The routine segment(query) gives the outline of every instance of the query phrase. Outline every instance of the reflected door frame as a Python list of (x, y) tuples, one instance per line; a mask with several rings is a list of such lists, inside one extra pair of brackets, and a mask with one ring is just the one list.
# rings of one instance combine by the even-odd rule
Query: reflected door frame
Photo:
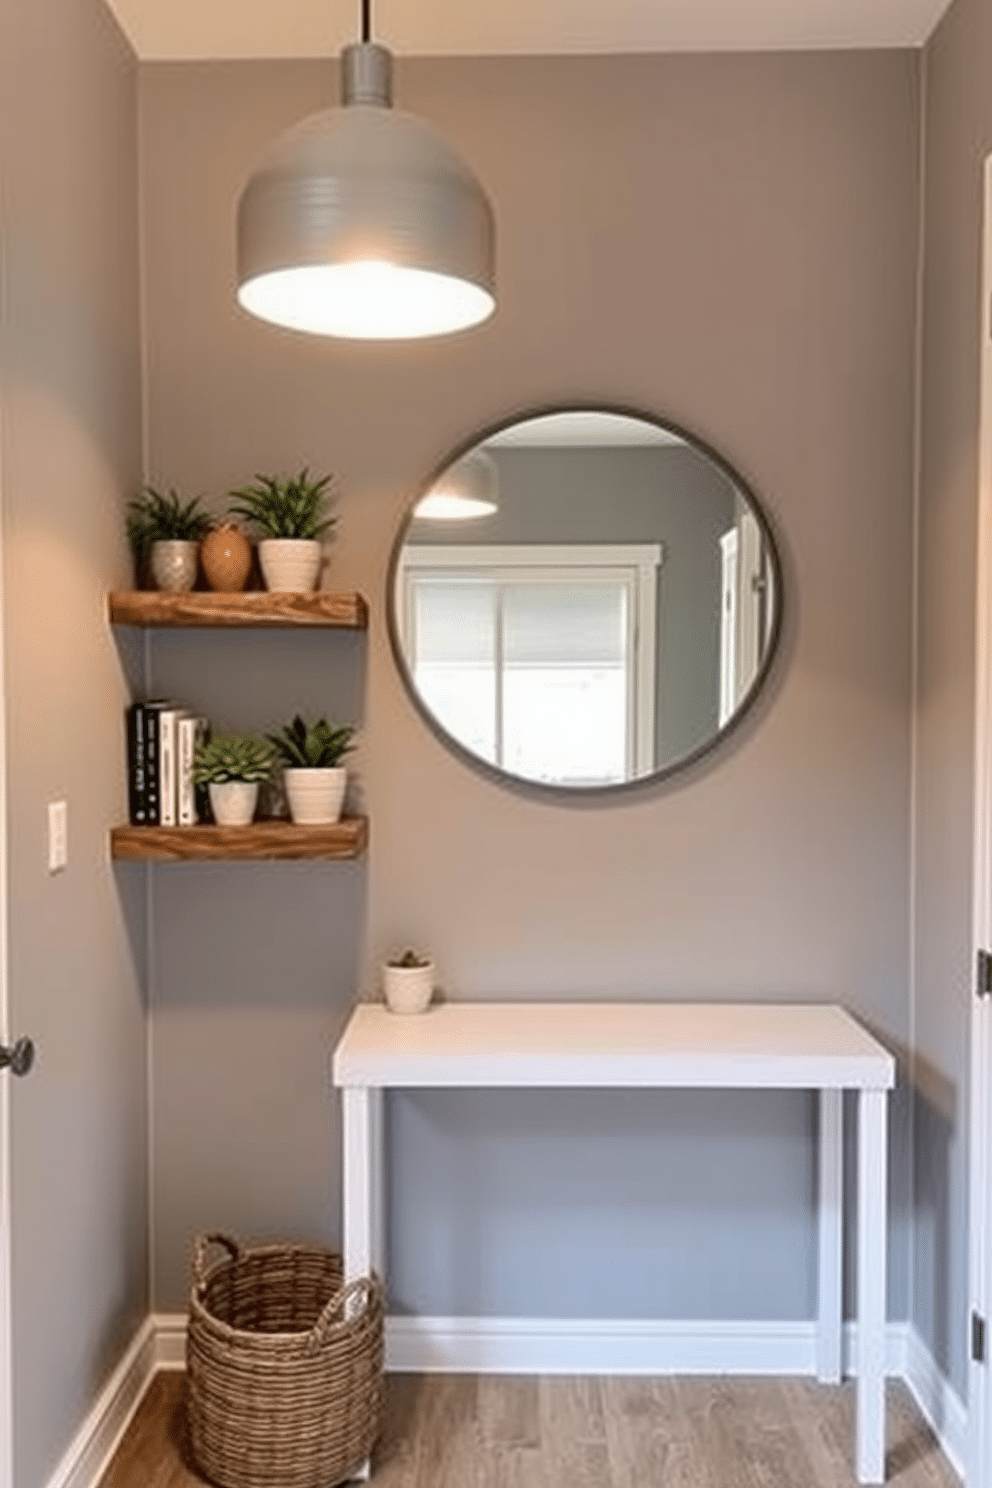
[[(981, 357), (976, 610), (975, 786), (973, 864), (973, 966), (980, 950), (992, 950), (992, 320), (992, 158), (986, 158), (984, 172), (982, 289), (979, 309)], [(980, 994), (976, 979), (971, 998), (969, 1230), (969, 1303), (973, 1320), (984, 1320), (984, 1361), (970, 1356), (968, 1367), (968, 1488), (992, 1488), (992, 996)]]
[(737, 704), (737, 667), (736, 654), (738, 573), (738, 532), (735, 526), (720, 537), (721, 560), (720, 672), (719, 689), (719, 725), (722, 729), (732, 716)]
[(743, 511), (736, 524), (720, 537), (721, 569), (719, 724), (721, 729), (732, 718), (759, 669), (762, 651), (768, 640), (768, 610), (763, 601), (768, 578), (764, 573), (762, 536), (758, 523), (751, 511)]

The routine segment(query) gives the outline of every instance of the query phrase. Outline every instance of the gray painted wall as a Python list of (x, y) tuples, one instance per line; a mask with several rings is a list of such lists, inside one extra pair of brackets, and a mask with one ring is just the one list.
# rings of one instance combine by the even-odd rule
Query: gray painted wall
[(955, 0), (926, 50), (926, 184), (922, 440), (916, 809), (917, 821), (914, 1027), (917, 1050), (915, 1088), (913, 1318), (938, 1361), (964, 1396), (967, 1376), (967, 1143), (972, 864), (977, 460), (979, 420), (979, 323), (983, 156), (992, 149), (992, 103), (987, 81), (992, 63), (992, 12), (983, 0)]
[(717, 732), (720, 682), (721, 536), (737, 521), (735, 491), (718, 465), (685, 445), (571, 449), (495, 448), (490, 452), (499, 472), (499, 511), (471, 524), (414, 520), (408, 533), (410, 543), (661, 543), (665, 552), (657, 589), (655, 766), (663, 767), (692, 752)]
[[(247, 1233), (338, 1235), (339, 1133), (326, 1059), (353, 997), (375, 995), (379, 956), (400, 941), (430, 945), (449, 997), (718, 997), (843, 1000), (903, 1053), (908, 1043), (908, 843), (914, 313), (917, 218), (918, 56), (875, 54), (412, 61), (398, 65), (398, 99), (445, 129), (488, 182), (499, 215), (501, 307), (488, 327), (438, 344), (367, 346), (315, 341), (250, 322), (233, 305), (233, 211), (238, 188), (264, 143), (333, 92), (331, 63), (154, 64), (141, 69), (150, 469), (152, 479), (217, 494), (258, 470), (331, 469), (341, 476), (340, 528), (329, 582), (368, 593), (373, 619), (357, 683), (340, 636), (288, 644), (277, 658), (254, 639), (154, 641), (155, 686), (217, 693), (235, 721), (318, 699), (359, 708), (358, 792), (373, 817), (369, 856), (353, 867), (153, 869), (154, 1304), (183, 1304), (191, 1234), (217, 1224)], [(681, 780), (616, 803), (569, 807), (498, 787), (447, 754), (410, 705), (393, 666), (385, 628), (386, 561), (402, 512), (448, 449), (518, 408), (575, 399), (654, 408), (712, 441), (763, 497), (785, 554), (786, 634), (767, 698), (736, 738)], [(390, 1110), (395, 1302), (436, 1312), (616, 1310), (810, 1316), (815, 1255), (812, 1116), (806, 1097), (560, 1100), (398, 1098)], [(907, 1098), (894, 1101), (890, 1313), (907, 1316), (910, 1153)], [(646, 1277), (643, 1252), (664, 1253), (672, 1270)]]
[[(908, 55), (401, 63), (401, 98), (445, 127), (477, 163), (498, 201), (503, 301), (493, 325), (453, 342), (406, 349), (313, 344), (242, 320), (230, 304), (232, 200), (253, 155), (278, 127), (323, 102), (331, 71), (307, 63), (143, 68), (152, 475), (201, 491), (309, 458), (344, 477), (334, 583), (363, 587), (373, 600), (373, 632), (361, 638), (159, 638), (149, 679), (236, 725), (261, 726), (301, 703), (365, 722), (354, 796), (373, 810), (373, 850), (360, 865), (162, 868), (152, 874), (156, 1305), (182, 1305), (191, 1233), (218, 1222), (252, 1234), (338, 1233), (338, 1127), (325, 1059), (356, 991), (372, 996), (382, 949), (411, 937), (435, 947), (449, 994), (841, 997), (902, 1051), (915, 1028), (913, 1149), (904, 1094), (894, 1107), (892, 1315), (911, 1315), (960, 1392), (965, 1380), (966, 1146), (978, 277), (981, 157), (992, 145), (992, 17), (980, 0), (956, 0), (926, 53), (928, 103), (914, 1004), (906, 1002), (907, 750), (916, 59)], [(141, 998), (145, 870), (107, 868), (104, 832), (123, 804), (120, 713), (141, 661), (135, 636), (107, 637), (103, 590), (127, 577), (119, 515), (139, 472), (133, 62), (101, 5), (0, 0), (0, 168), (5, 206), (2, 414), (13, 1024), (39, 1041), (39, 1068), (16, 1092), (13, 1115), (17, 1488), (42, 1482), (146, 1309), (145, 1052)], [(404, 699), (384, 639), (384, 561), (402, 510), (446, 448), (521, 405), (582, 397), (632, 401), (692, 424), (729, 454), (766, 498), (786, 556), (786, 634), (770, 697), (740, 739), (683, 781), (620, 806), (568, 809), (499, 790), (443, 753)], [(407, 1098), (390, 1108), (395, 1302), (435, 1311), (586, 1312), (593, 1271), (605, 1313), (808, 1316), (812, 1308), (812, 1119), (807, 1099), (629, 1095)], [(43, 871), (45, 801), (69, 798), (72, 867), (53, 881)], [(67, 753), (58, 730), (70, 712), (78, 748)]]
[[(123, 498), (140, 480), (141, 432), (137, 223), (137, 68), (107, 9), (96, 0), (0, 0), (0, 191), (3, 203), (3, 317), (0, 335), (4, 597), (9, 815), (9, 957), (12, 1031), (32, 1035), (39, 1051), (33, 1074), (12, 1087), (14, 1429), (16, 1488), (43, 1484), (148, 1310), (146, 1022), (142, 993), (143, 884), (119, 885), (108, 861), (107, 830), (122, 812), (124, 663), (105, 622), (105, 591), (129, 573), (122, 530)], [(46, 802), (68, 801), (70, 863), (56, 878), (46, 873)]]

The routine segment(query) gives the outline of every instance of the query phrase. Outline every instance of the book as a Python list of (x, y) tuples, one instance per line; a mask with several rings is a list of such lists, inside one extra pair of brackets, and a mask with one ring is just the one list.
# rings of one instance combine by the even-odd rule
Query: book
[(131, 825), (147, 825), (147, 789), (146, 774), (145, 705), (143, 701), (136, 701), (129, 706), (126, 712), (128, 787), (128, 812)]
[(158, 709), (159, 824), (165, 826), (177, 825), (177, 725), (180, 719), (187, 716), (187, 711), (170, 704)]
[(192, 778), (193, 755), (197, 746), (207, 738), (208, 719), (184, 713), (177, 721), (176, 738), (177, 780), (177, 825), (195, 825), (199, 819), (196, 788)]
[(145, 729), (146, 825), (161, 825), (161, 784), (159, 716), (163, 710), (176, 706), (167, 700), (157, 699), (144, 702)]

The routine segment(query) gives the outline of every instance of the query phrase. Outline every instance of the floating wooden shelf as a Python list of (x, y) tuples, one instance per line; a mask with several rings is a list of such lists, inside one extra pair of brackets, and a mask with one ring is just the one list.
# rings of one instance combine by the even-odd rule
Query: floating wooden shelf
[(303, 826), (280, 820), (259, 821), (245, 827), (220, 827), (213, 825), (170, 827), (119, 826), (111, 830), (111, 857), (120, 860), (179, 861), (214, 860), (328, 860), (357, 858), (366, 848), (368, 837), (368, 822), (365, 816), (345, 817), (336, 824), (324, 826)]
[(160, 591), (111, 592), (108, 600), (109, 618), (112, 623), (148, 627), (249, 627), (330, 627), (366, 629), (368, 621), (368, 608), (364, 597), (356, 592), (337, 593), (328, 591), (300, 592), (251, 592), (225, 593), (206, 591), (175, 593)]

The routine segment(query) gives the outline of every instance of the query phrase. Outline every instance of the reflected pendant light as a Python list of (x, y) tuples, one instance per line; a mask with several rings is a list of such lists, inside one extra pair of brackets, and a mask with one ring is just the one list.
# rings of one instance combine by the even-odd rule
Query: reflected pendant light
[(498, 509), (498, 473), (494, 460), (483, 449), (477, 449), (465, 455), (446, 470), (414, 507), (414, 516), (419, 519), (445, 521), (473, 519), (494, 514)]
[(391, 54), (371, 40), (370, 0), (362, 0), (362, 41), (345, 47), (341, 55), (341, 107), (311, 115), (277, 139), (261, 159), (241, 194), (238, 209), (238, 302), (252, 314), (282, 326), (318, 334), (365, 339), (403, 339), (444, 334), (480, 323), (495, 309), (494, 220), (488, 199), (472, 172), (428, 124), (391, 106)]

